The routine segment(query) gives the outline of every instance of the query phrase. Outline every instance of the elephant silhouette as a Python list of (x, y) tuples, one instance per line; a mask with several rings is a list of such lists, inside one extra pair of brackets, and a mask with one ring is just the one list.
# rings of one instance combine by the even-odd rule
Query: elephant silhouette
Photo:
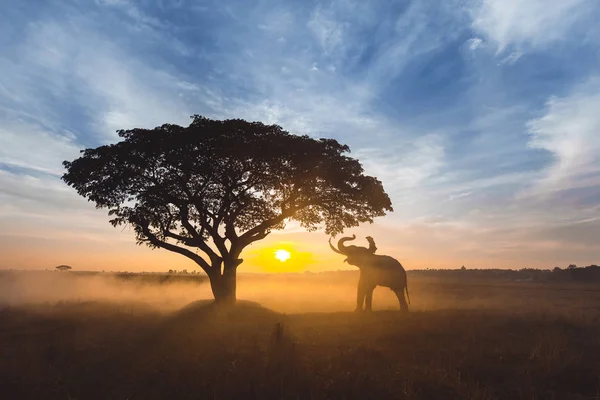
[[(352, 237), (343, 237), (338, 241), (337, 249), (331, 244), (331, 237), (329, 240), (329, 245), (334, 252), (346, 256), (345, 262), (359, 268), (360, 274), (357, 291), (357, 305), (355, 311), (359, 312), (363, 310), (363, 303), (365, 306), (365, 311), (372, 311), (372, 298), (375, 287), (379, 286), (388, 287), (395, 293), (400, 305), (401, 312), (408, 312), (410, 300), (407, 283), (407, 276), (405, 270), (399, 261), (390, 256), (374, 254), (377, 249), (374, 240), (370, 236), (366, 238), (369, 243), (369, 248), (352, 245), (345, 245), (345, 242), (355, 240), (357, 236), (353, 235)], [(408, 300), (408, 304), (404, 296), (404, 290)]]

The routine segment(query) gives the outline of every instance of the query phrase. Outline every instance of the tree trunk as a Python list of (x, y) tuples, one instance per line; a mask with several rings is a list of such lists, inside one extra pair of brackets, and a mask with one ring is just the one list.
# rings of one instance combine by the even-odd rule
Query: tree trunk
[(236, 303), (236, 268), (231, 266), (226, 265), (222, 275), (220, 274), (209, 275), (211, 286), (211, 288), (217, 304), (230, 305)]

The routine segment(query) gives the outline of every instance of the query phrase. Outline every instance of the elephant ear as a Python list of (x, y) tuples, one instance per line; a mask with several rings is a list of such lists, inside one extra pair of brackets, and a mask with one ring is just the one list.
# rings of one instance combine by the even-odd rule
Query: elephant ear
[(375, 244), (374, 239), (370, 236), (369, 236), (365, 238), (369, 243), (369, 247), (368, 249), (370, 253), (374, 254), (377, 249), (376, 245)]

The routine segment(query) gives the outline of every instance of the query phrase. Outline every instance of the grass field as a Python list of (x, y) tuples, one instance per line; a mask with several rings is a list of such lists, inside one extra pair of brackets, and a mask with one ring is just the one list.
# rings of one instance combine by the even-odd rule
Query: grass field
[(0, 278), (0, 399), (255, 399), (589, 399), (600, 398), (600, 287), (582, 284), (518, 282), (479, 279), (466, 282), (408, 275), (412, 312), (408, 315), (397, 314), (394, 294), (380, 287), (375, 293), (373, 314), (352, 314), (357, 274), (242, 277), (238, 284), (239, 298), (245, 299), (234, 309), (215, 309), (209, 301), (197, 300), (208, 297), (208, 286), (197, 279), (165, 281), (118, 279), (106, 276), (48, 273), (4, 273)]

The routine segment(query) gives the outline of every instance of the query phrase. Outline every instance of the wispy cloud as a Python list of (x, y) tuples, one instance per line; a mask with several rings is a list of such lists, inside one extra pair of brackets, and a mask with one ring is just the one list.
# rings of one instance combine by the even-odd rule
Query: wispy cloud
[(8, 172), (0, 170), (0, 223), (2, 227), (0, 234), (8, 234), (22, 237), (79, 240), (83, 238), (98, 240), (106, 240), (111, 228), (106, 224), (104, 211), (95, 210), (90, 204), (57, 180), (47, 179), (43, 176), (34, 176)]
[(308, 23), (308, 27), (315, 36), (323, 50), (327, 54), (331, 53), (338, 46), (343, 42), (343, 36), (345, 27), (343, 23), (330, 16), (327, 11), (323, 10), (323, 8), (319, 6), (313, 12), (311, 18)]
[(599, 10), (597, 2), (590, 0), (566, 0), (556, 1), (534, 0), (525, 1), (513, 0), (483, 0), (475, 4), (471, 10), (473, 17), (473, 27), (497, 44), (498, 52), (502, 51), (509, 46), (514, 46), (519, 49), (544, 47), (559, 42), (564, 43), (569, 41), (571, 35), (578, 35), (580, 39), (585, 38), (585, 34), (580, 28), (589, 29), (590, 24), (576, 25), (584, 21), (591, 22), (592, 15)]
[(419, 137), (415, 140), (409, 140), (387, 147), (382, 147), (379, 142), (375, 148), (362, 148), (357, 153), (358, 158), (365, 160), (365, 166), (367, 170), (387, 183), (392, 189), (397, 188), (401, 190), (412, 190), (426, 183), (427, 179), (437, 174), (444, 167), (444, 145), (442, 136), (431, 133)]
[(523, 55), (523, 52), (517, 51), (513, 51), (515, 52), (512, 52), (500, 61), (500, 62), (505, 64), (512, 65), (518, 61)]
[(18, 167), (56, 175), (61, 174), (62, 169), (61, 160), (73, 158), (79, 154), (79, 147), (75, 144), (73, 135), (68, 132), (56, 134), (36, 124), (8, 118), (2, 118), (3, 123), (0, 127), (0, 164), (13, 167)]
[(135, 29), (156, 28), (163, 28), (167, 25), (158, 18), (153, 17), (144, 12), (135, 4), (136, 2), (129, 0), (95, 0), (95, 3), (100, 6), (107, 7), (112, 7), (128, 16), (135, 24)]
[(56, 90), (54, 95), (67, 101), (76, 100), (92, 118), (92, 126), (87, 127), (100, 136), (114, 137), (116, 130), (125, 127), (152, 127), (168, 121), (181, 122), (186, 121), (192, 110), (186, 103), (196, 87), (171, 75), (166, 71), (149, 66), (143, 60), (130, 57), (110, 41), (95, 32), (89, 32), (83, 28), (88, 21), (84, 19), (70, 24), (52, 21), (31, 25), (26, 42), (22, 44), (24, 51), (24, 61), (28, 67), (22, 74), (44, 74), (44, 80), (56, 83)]
[(475, 50), (482, 45), (483, 41), (481, 38), (477, 37), (473, 38), (472, 38), (467, 41), (471, 50)]
[(600, 78), (592, 78), (573, 90), (567, 97), (555, 97), (548, 100), (544, 115), (528, 122), (528, 130), (530, 137), (529, 145), (533, 148), (548, 151), (555, 157), (555, 161), (548, 167), (546, 176), (537, 184), (536, 189), (543, 191), (558, 191), (584, 187), (600, 185), (600, 116), (598, 112), (600, 106)]

